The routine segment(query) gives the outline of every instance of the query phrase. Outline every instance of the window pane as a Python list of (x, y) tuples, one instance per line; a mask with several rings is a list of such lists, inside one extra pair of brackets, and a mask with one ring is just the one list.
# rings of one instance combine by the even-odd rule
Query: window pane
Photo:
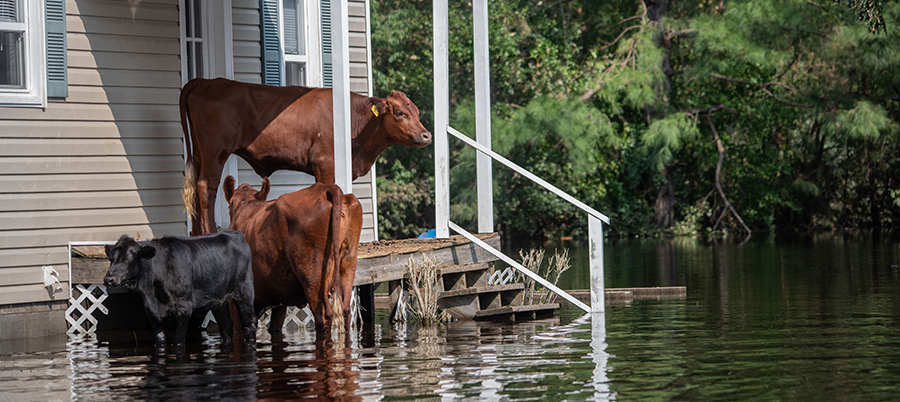
[(187, 79), (190, 80), (197, 77), (194, 71), (194, 66), (193, 47), (191, 43), (188, 43), (186, 47), (186, 62), (187, 66), (186, 70), (187, 74)]
[(22, 22), (20, 18), (18, 7), (18, 0), (0, 0), (0, 22)]
[(285, 54), (302, 55), (306, 55), (305, 42), (305, 24), (303, 10), (304, 6), (302, 0), (283, 0), (284, 41), (284, 50)]
[(195, 42), (196, 50), (195, 48), (194, 56), (196, 65), (196, 69), (195, 76), (199, 77), (203, 77), (205, 76), (203, 60), (203, 42)]
[(295, 86), (307, 86), (306, 75), (306, 63), (292, 62), (287, 62), (285, 65), (285, 84)]
[(0, 32), (0, 86), (6, 87), (25, 88), (25, 80), (24, 73), (25, 69), (24, 60), (24, 32), (7, 32)]
[(201, 9), (200, 0), (194, 0), (193, 3), (194, 27), (193, 37), (198, 38), (202, 38), (203, 36), (202, 32), (203, 32), (201, 20)]

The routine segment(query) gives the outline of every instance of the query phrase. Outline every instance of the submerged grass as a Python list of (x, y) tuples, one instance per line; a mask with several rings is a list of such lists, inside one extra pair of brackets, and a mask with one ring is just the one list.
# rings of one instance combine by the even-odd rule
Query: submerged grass
[[(541, 276), (554, 285), (556, 285), (562, 273), (571, 268), (570, 261), (568, 254), (568, 249), (564, 249), (561, 253), (556, 252), (550, 258), (546, 266), (542, 265), (545, 254), (544, 249), (532, 249), (527, 252), (520, 250), (521, 263), (524, 267)], [(536, 281), (517, 271), (513, 281), (521, 281), (525, 284), (524, 297), (524, 304), (527, 305), (551, 303), (555, 301), (557, 295), (551, 291), (535, 292), (540, 289)]]
[(410, 258), (405, 267), (409, 276), (410, 292), (410, 299), (407, 307), (410, 314), (413, 319), (423, 325), (433, 325), (446, 320), (446, 313), (439, 311), (437, 301), (442, 290), (440, 285), (441, 274), (436, 260), (426, 256), (419, 260)]

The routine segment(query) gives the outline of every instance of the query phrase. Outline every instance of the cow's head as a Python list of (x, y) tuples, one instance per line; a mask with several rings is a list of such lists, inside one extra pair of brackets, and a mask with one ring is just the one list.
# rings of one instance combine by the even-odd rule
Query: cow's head
[(377, 116), (383, 116), (382, 124), (389, 138), (396, 143), (411, 147), (423, 147), (429, 145), (432, 140), (432, 135), (422, 124), (419, 119), (419, 110), (407, 97), (403, 92), (392, 91), (389, 97), (383, 99), (372, 97), (366, 100), (367, 107)]
[(258, 191), (245, 182), (235, 189), (235, 178), (229, 175), (224, 179), (223, 186), (223, 190), (226, 200), (229, 205), (229, 214), (233, 225), (240, 213), (242, 207), (251, 202), (265, 202), (270, 189), (270, 183), (268, 178), (263, 178), (261, 188), (262, 189)]
[(155, 256), (155, 248), (149, 245), (141, 245), (129, 236), (123, 235), (115, 245), (105, 245), (105, 251), (110, 261), (110, 266), (107, 273), (104, 278), (104, 284), (109, 287), (124, 286), (127, 288), (134, 288), (141, 275), (141, 271), (148, 265), (144, 263)]

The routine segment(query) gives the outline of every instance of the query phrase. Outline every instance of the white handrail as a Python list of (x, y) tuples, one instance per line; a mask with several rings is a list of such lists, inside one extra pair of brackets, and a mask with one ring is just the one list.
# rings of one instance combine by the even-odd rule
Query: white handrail
[(462, 235), (474, 243), (524, 274), (542, 285), (549, 290), (559, 295), (574, 305), (580, 308), (586, 312), (591, 312), (591, 308), (579, 300), (523, 266), (511, 258), (482, 241), (475, 236), (460, 227), (451, 221), (449, 221), (449, 228)]
[(479, 151), (487, 155), (533, 181), (591, 215), (599, 219), (609, 225), (609, 218), (563, 191), (554, 186), (528, 171), (491, 150), (486, 148), (477, 142), (453, 128), (447, 125), (447, 132), (458, 138), (467, 144), (475, 148)]

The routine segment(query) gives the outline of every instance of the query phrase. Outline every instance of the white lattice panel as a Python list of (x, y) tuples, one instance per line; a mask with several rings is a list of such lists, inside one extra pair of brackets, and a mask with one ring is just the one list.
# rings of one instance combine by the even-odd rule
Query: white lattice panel
[(70, 305), (66, 312), (66, 319), (69, 325), (68, 333), (92, 333), (96, 331), (97, 320), (93, 315), (94, 311), (98, 310), (104, 314), (108, 314), (108, 309), (102, 304), (108, 296), (107, 290), (105, 286), (100, 284), (91, 284), (87, 286), (80, 284), (75, 284), (73, 290)]
[(490, 285), (503, 285), (508, 284), (513, 282), (515, 278), (515, 272), (512, 267), (508, 267), (501, 271), (496, 271), (491, 274), (488, 283)]

